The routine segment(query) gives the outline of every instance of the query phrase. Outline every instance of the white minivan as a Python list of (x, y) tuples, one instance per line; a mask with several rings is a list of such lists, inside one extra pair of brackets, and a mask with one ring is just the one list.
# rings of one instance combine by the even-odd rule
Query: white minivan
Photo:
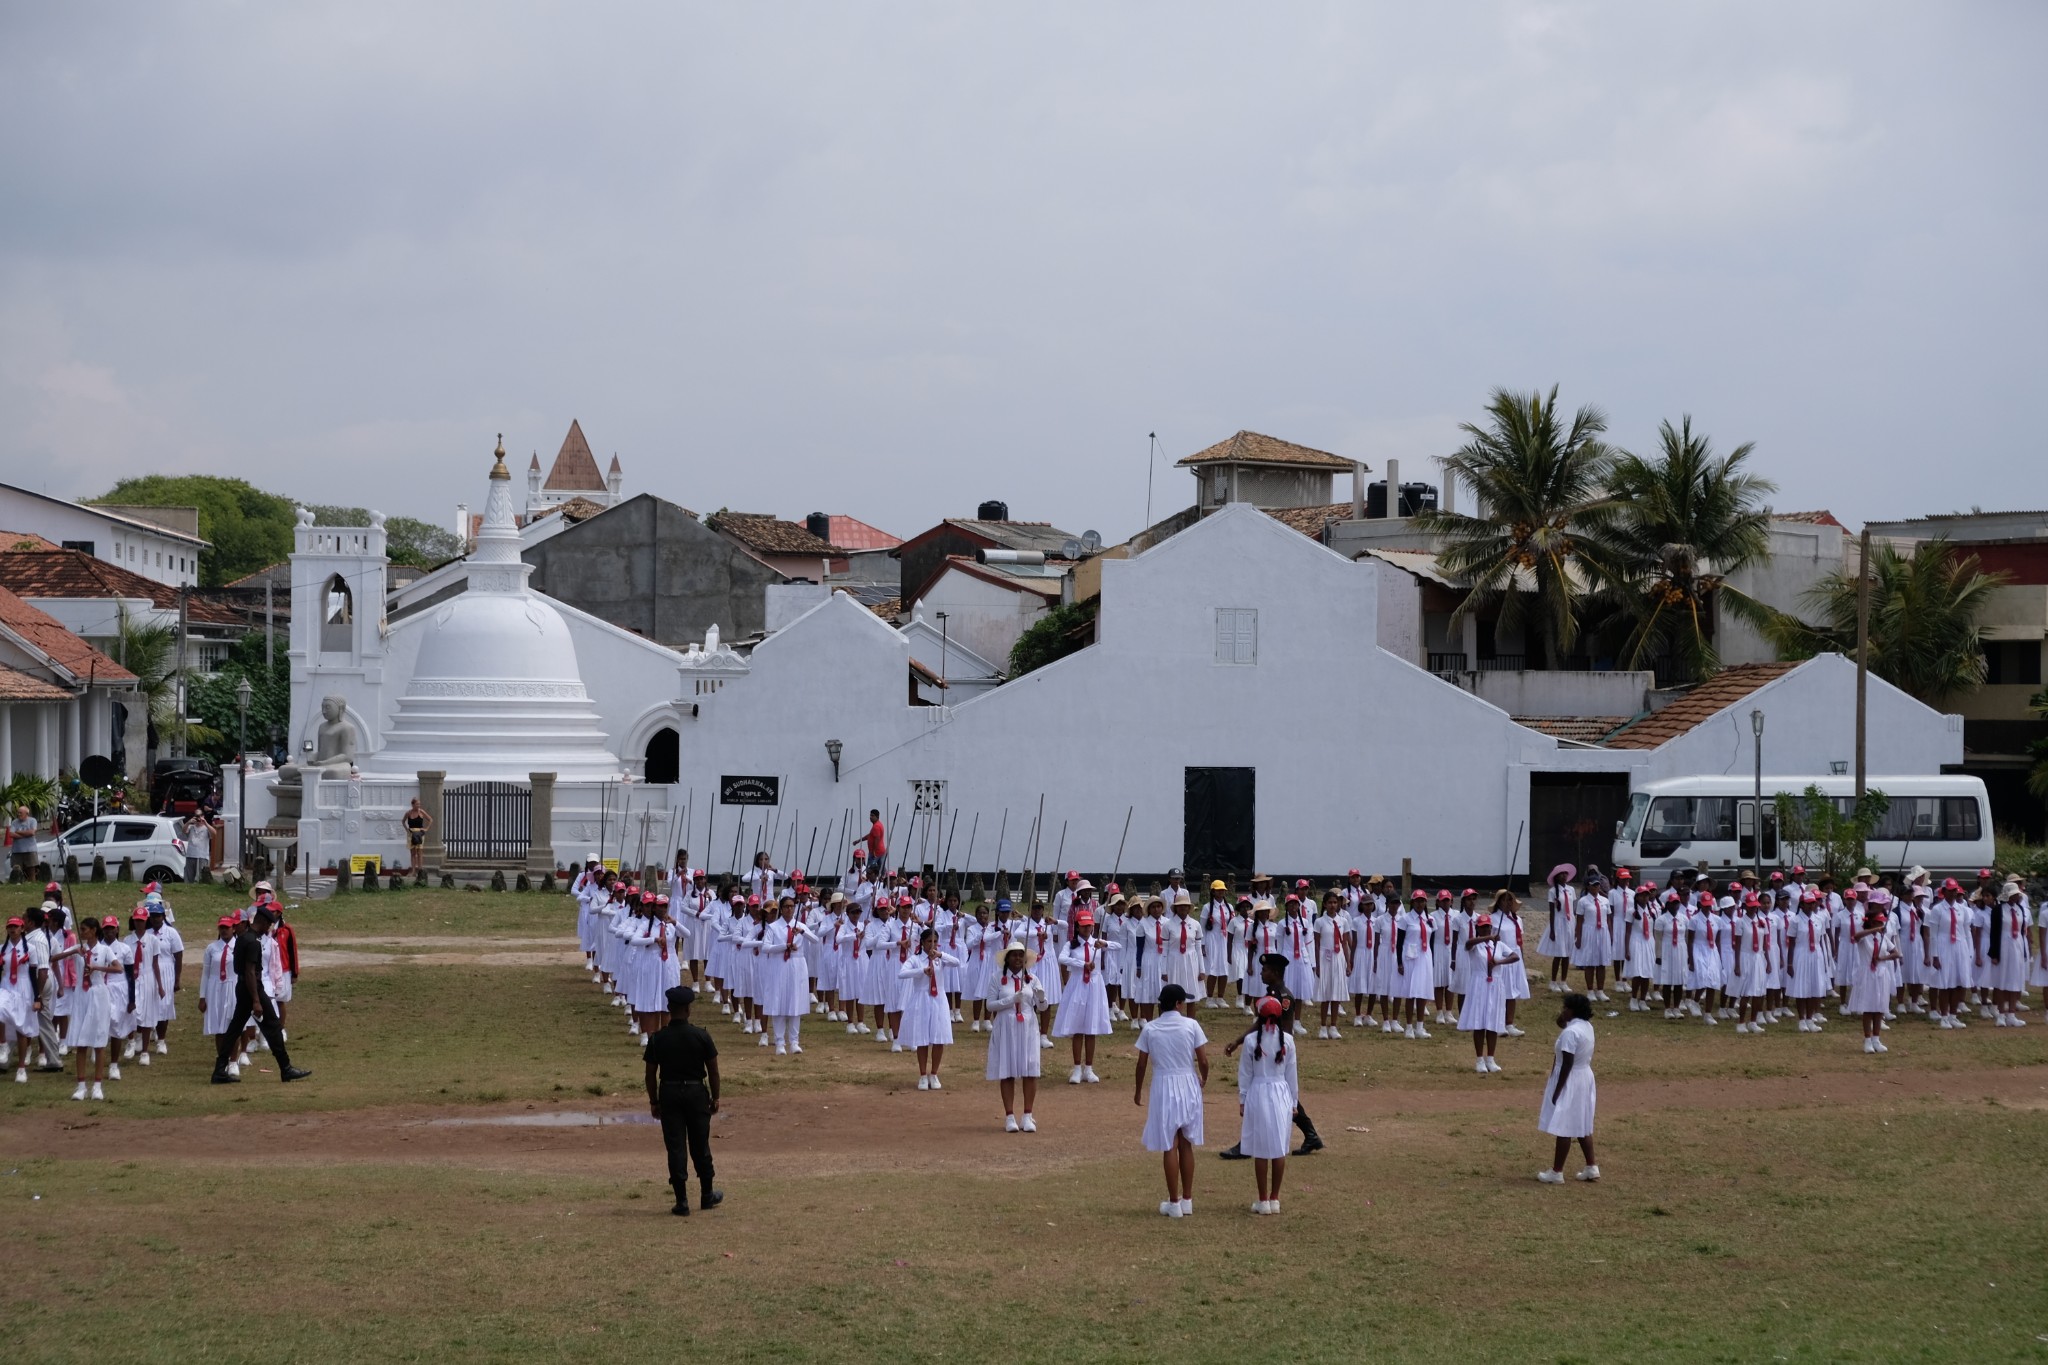
[(130, 859), (138, 881), (181, 881), (186, 865), (181, 822), (170, 817), (108, 813), (82, 822), (60, 834), (52, 868), (61, 866), (68, 854), (77, 856), (83, 876), (95, 855), (103, 857), (109, 878), (116, 874), (123, 859)]
[[(1774, 799), (1780, 791), (1800, 796), (1812, 785), (1846, 811), (1853, 800), (1852, 776), (1765, 777), (1761, 822), (1755, 807), (1753, 775), (1676, 778), (1642, 785), (1633, 791), (1626, 817), (1617, 826), (1612, 865), (1647, 869), (1704, 866), (1735, 870), (1752, 865), (1759, 855), (1765, 869), (1792, 866), (1795, 852), (1779, 838)], [(1866, 786), (1889, 797), (1889, 811), (1865, 847), (1869, 867), (1897, 872), (1920, 864), (1941, 875), (1974, 875), (1994, 861), (1994, 841), (1986, 790), (1980, 778), (1957, 775), (1869, 776)]]

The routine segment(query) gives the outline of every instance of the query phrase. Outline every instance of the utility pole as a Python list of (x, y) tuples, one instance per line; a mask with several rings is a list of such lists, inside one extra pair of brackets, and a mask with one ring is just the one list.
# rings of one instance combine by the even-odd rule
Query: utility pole
[(187, 754), (186, 731), (187, 727), (186, 670), (188, 623), (189, 588), (181, 583), (178, 589), (178, 620), (176, 662), (176, 682), (174, 696), (178, 710), (174, 732), (175, 754), (181, 757)]
[(1866, 793), (1867, 775), (1867, 694), (1870, 584), (1868, 575), (1870, 535), (1867, 525), (1860, 534), (1856, 612), (1856, 667), (1854, 761), (1854, 797), (1859, 804)]
[(266, 650), (265, 661), (267, 678), (274, 668), (274, 573), (265, 573), (265, 618), (266, 622), (265, 641)]

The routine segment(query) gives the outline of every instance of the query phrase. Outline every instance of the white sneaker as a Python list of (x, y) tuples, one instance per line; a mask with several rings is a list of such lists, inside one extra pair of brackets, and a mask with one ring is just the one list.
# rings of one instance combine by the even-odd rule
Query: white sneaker
[(85, 1100), (88, 1092), (88, 1085), (84, 1082), (78, 1082), (71, 1098), (74, 1101), (81, 1101)]
[(1565, 1183), (1565, 1176), (1560, 1172), (1549, 1170), (1542, 1170), (1537, 1173), (1536, 1177), (1541, 1183), (1552, 1184), (1560, 1184)]
[(1404, 1037), (1407, 1039), (1412, 1040), (1417, 1037), (1417, 1025), (1411, 1024), (1405, 1028)]
[(1401, 1027), (1398, 1022), (1392, 1019), (1389, 1019), (1380, 1026), (1383, 1033), (1395, 1033), (1399, 1032)]
[(1517, 1026), (1510, 1025), (1502, 1030), (1502, 1036), (1513, 1037), (1520, 1037), (1525, 1036), (1525, 1031)]
[(786, 1046), (781, 1044), (776, 1044), (774, 1051), (774, 1055), (779, 1056), (784, 1056), (788, 1055), (788, 1050)]
[(769, 1035), (764, 1032), (760, 1035), (757, 1046), (765, 1048), (772, 1044)]
[(1577, 1180), (1588, 1182), (1596, 1182), (1602, 1177), (1598, 1165), (1590, 1165), (1581, 1169), (1576, 1175)]
[(2020, 1019), (2016, 1013), (2008, 1016), (2011, 1027), (2022, 1028), (2027, 1026), (2027, 1021)]
[(1191, 1198), (1179, 1200), (1180, 1217), (1191, 1217), (1194, 1211)]
[(799, 1043), (793, 1042), (789, 1045), (792, 1056), (802, 1054), (804, 1050)]
[(1874, 1039), (1875, 1045), (1873, 1051), (1877, 1053), (1888, 1053), (1888, 1048), (1881, 1039)]
[(1021, 1131), (1018, 1121), (1014, 1114), (1006, 1114), (1004, 1122), (1004, 1132), (1009, 1133), (1015, 1133)]
[(1294, 1027), (1294, 1031), (1295, 1035), (1305, 1037), (1307, 1033), (1306, 1025), (1297, 1022)]
[(1342, 1036), (1340, 1029), (1332, 1025), (1327, 1034), (1331, 1040), (1340, 1040)]
[(28, 1080), (28, 1075), (26, 1067), (20, 1067), (15, 1070), (14, 1079), (15, 1083), (20, 1084), (26, 1084)]
[(1054, 1047), (1054, 1042), (1050, 1036), (1042, 1036), (1040, 1044), (1042, 1050), (1049, 1050)]
[(1034, 1117), (1030, 1112), (1026, 1112), (1021, 1119), (1021, 1130), (1026, 1133), (1035, 1133), (1037, 1129)]
[(890, 1042), (889, 1030), (885, 1027), (874, 1030), (874, 1037), (876, 1042)]
[(904, 1051), (903, 1045), (899, 1042), (891, 1042), (890, 1052), (894, 1053), (900, 1053)]
[(1176, 1217), (1180, 1216), (1178, 1201), (1161, 1201), (1158, 1212), (1163, 1216)]
[(1872, 1046), (1876, 1040), (1874, 1038), (1866, 1036), (1863, 1041), (1862, 1051), (1866, 1054), (1870, 1054), (1874, 1052), (1874, 1047)]
[(930, 1076), (924, 1073), (920, 1073), (917, 1086), (918, 1090), (924, 1091), (929, 1089)]
[(1482, 1057), (1475, 1060), (1475, 1073), (1484, 1075), (1488, 1073), (1488, 1069), (1486, 1065), (1485, 1059)]
[(1502, 1069), (1495, 1057), (1490, 1056), (1486, 1058), (1488, 1071), (1493, 1074), (1501, 1074)]
[(1750, 1028), (1747, 1022), (1738, 1022), (1734, 1031), (1737, 1035), (1745, 1035), (1749, 1033)]
[(934, 1091), (941, 1090), (943, 1087), (939, 1076), (935, 1073), (930, 1076), (930, 1083), (929, 1088)]
[(239, 1076), (240, 1072), (240, 1064), (232, 1060), (226, 1068), (227, 1074), (234, 1076)]
[(1095, 1084), (1100, 1082), (1100, 1078), (1090, 1065), (1083, 1068), (1083, 1079), (1085, 1083)]
[(847, 1035), (859, 1035), (859, 1025), (848, 1024), (846, 1028)]
[(1262, 1200), (1256, 1200), (1250, 1206), (1250, 1212), (1256, 1215), (1265, 1215), (1267, 1212), (1267, 1202)]
[(1427, 1030), (1419, 1022), (1415, 1027), (1414, 1036), (1419, 1039), (1429, 1039), (1431, 1036)]
[(874, 1030), (872, 1025), (863, 1022), (858, 1025), (859, 1032), (863, 1035), (873, 1034)]
[(1083, 1083), (1083, 1068), (1079, 1066), (1074, 1066), (1070, 1072), (1068, 1083), (1072, 1085), (1078, 1085)]
[(962, 1011), (956, 1008), (951, 1013), (951, 1022), (960, 1022), (964, 1021), (964, 1015)]
[(1703, 1016), (1705, 1024), (1709, 1026), (1718, 1026), (1720, 1020), (1711, 1014), (1707, 1014)]
[(115, 1080), (121, 1080), (121, 1074), (119, 1062), (113, 1062), (109, 1064), (108, 1073), (108, 1079)]

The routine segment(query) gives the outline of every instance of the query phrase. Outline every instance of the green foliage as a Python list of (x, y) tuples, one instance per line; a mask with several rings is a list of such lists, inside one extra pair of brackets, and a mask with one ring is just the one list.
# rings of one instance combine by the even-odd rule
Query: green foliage
[(16, 806), (27, 805), (38, 819), (47, 820), (53, 816), (59, 797), (59, 783), (56, 779), (40, 777), (26, 772), (16, 774), (4, 788), (0, 788), (0, 806), (4, 806), (6, 817), (12, 819)]
[(1485, 511), (1481, 517), (1440, 511), (1422, 514), (1419, 525), (1445, 542), (1438, 559), (1444, 569), (1471, 586), (1453, 621), (1485, 606), (1499, 604), (1501, 626), (1514, 631), (1527, 619), (1552, 666), (1573, 649), (1579, 634), (1578, 596), (1585, 586), (1620, 577), (1598, 535), (1614, 502), (1605, 488), (1616, 457), (1599, 437), (1605, 429), (1605, 415), (1591, 406), (1580, 407), (1567, 424), (1561, 418), (1555, 385), (1548, 394), (1494, 390), (1487, 406), (1487, 425), (1462, 424), (1469, 442), (1444, 462), (1447, 477), (1462, 478), (1475, 490)]
[[(386, 519), (387, 551), (390, 562), (424, 568), (433, 568), (463, 554), (464, 544), (454, 533), (441, 526), (412, 517), (394, 516)], [(315, 504), (309, 506), (320, 525), (362, 527), (370, 525), (370, 510), (365, 508), (335, 505)]]
[(1846, 886), (1856, 868), (1865, 862), (1867, 841), (1889, 810), (1889, 798), (1881, 790), (1869, 789), (1858, 802), (1824, 795), (1817, 785), (1809, 785), (1801, 795), (1777, 792), (1775, 800), (1780, 841), (1788, 846), (1793, 861), (1814, 874), (1824, 871)]
[[(180, 712), (176, 679), (176, 631), (171, 625), (137, 622), (122, 611), (113, 651), (114, 658), (138, 677), (152, 733), (151, 745), (164, 745), (181, 737), (188, 748), (203, 753), (219, 740), (219, 734), (209, 726), (189, 724), (187, 716), (197, 712)], [(195, 677), (187, 685), (187, 701), (199, 680)]]
[(1602, 604), (1626, 633), (1618, 649), (1621, 666), (1634, 668), (1665, 659), (1683, 676), (1699, 679), (1716, 670), (1719, 661), (1712, 641), (1716, 604), (1761, 627), (1774, 613), (1725, 582), (1729, 574), (1769, 558), (1769, 514), (1763, 500), (1776, 486), (1743, 468), (1755, 448), (1746, 442), (1724, 458), (1715, 458), (1708, 436), (1693, 433), (1688, 415), (1676, 429), (1667, 421), (1660, 425), (1660, 452), (1653, 460), (1621, 451), (1608, 484), (1616, 503), (1599, 518), (1618, 575), (1602, 592)]
[(209, 738), (202, 744), (194, 742), (193, 750), (222, 763), (232, 760), (237, 754), (240, 717), (236, 699), (237, 684), (246, 677), (253, 689), (247, 717), (247, 733), (252, 752), (266, 751), (270, 734), (288, 730), (290, 701), (289, 665), (285, 649), (279, 648), (268, 671), (264, 664), (264, 640), (261, 631), (254, 631), (235, 642), (228, 657), (212, 677), (195, 677), (188, 686), (188, 711), (204, 720)]
[[(1926, 703), (1936, 704), (1982, 683), (1985, 669), (1978, 623), (2006, 574), (1981, 572), (1979, 559), (1938, 538), (1921, 543), (1912, 554), (1902, 554), (1889, 542), (1874, 543), (1869, 568), (1869, 666), (1873, 673)], [(1782, 616), (1766, 631), (1783, 658), (1804, 658), (1829, 651), (1855, 655), (1857, 579), (1854, 565), (1820, 580), (1801, 603), (1817, 625)]]
[(157, 507), (197, 507), (200, 536), (211, 543), (199, 556), (199, 579), (201, 586), (219, 586), (287, 558), (293, 547), (294, 508), (290, 500), (258, 489), (244, 480), (206, 475), (149, 475), (123, 480), (96, 502)]
[(1082, 629), (1092, 625), (1099, 609), (1099, 598), (1055, 607), (1025, 631), (1013, 646), (1010, 656), (1010, 677), (1014, 679), (1085, 647), (1093, 633)]
[[(2032, 741), (2030, 751), (2035, 760), (2027, 781), (2030, 792), (2048, 803), (2048, 737)], [(2048, 719), (2048, 688), (2030, 698), (2029, 705), (2033, 711), (2044, 719)]]

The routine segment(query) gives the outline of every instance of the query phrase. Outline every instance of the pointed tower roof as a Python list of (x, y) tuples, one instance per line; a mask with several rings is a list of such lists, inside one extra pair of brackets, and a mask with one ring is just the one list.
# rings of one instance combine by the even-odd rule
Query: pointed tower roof
[(608, 475), (617, 475), (621, 473), (621, 467), (617, 456), (615, 453), (611, 459), (608, 471)]
[(536, 451), (532, 455), (529, 468), (532, 470), (537, 471), (541, 468)]
[(545, 489), (557, 491), (606, 491), (606, 484), (598, 469), (595, 459), (577, 421), (573, 421), (543, 485)]

